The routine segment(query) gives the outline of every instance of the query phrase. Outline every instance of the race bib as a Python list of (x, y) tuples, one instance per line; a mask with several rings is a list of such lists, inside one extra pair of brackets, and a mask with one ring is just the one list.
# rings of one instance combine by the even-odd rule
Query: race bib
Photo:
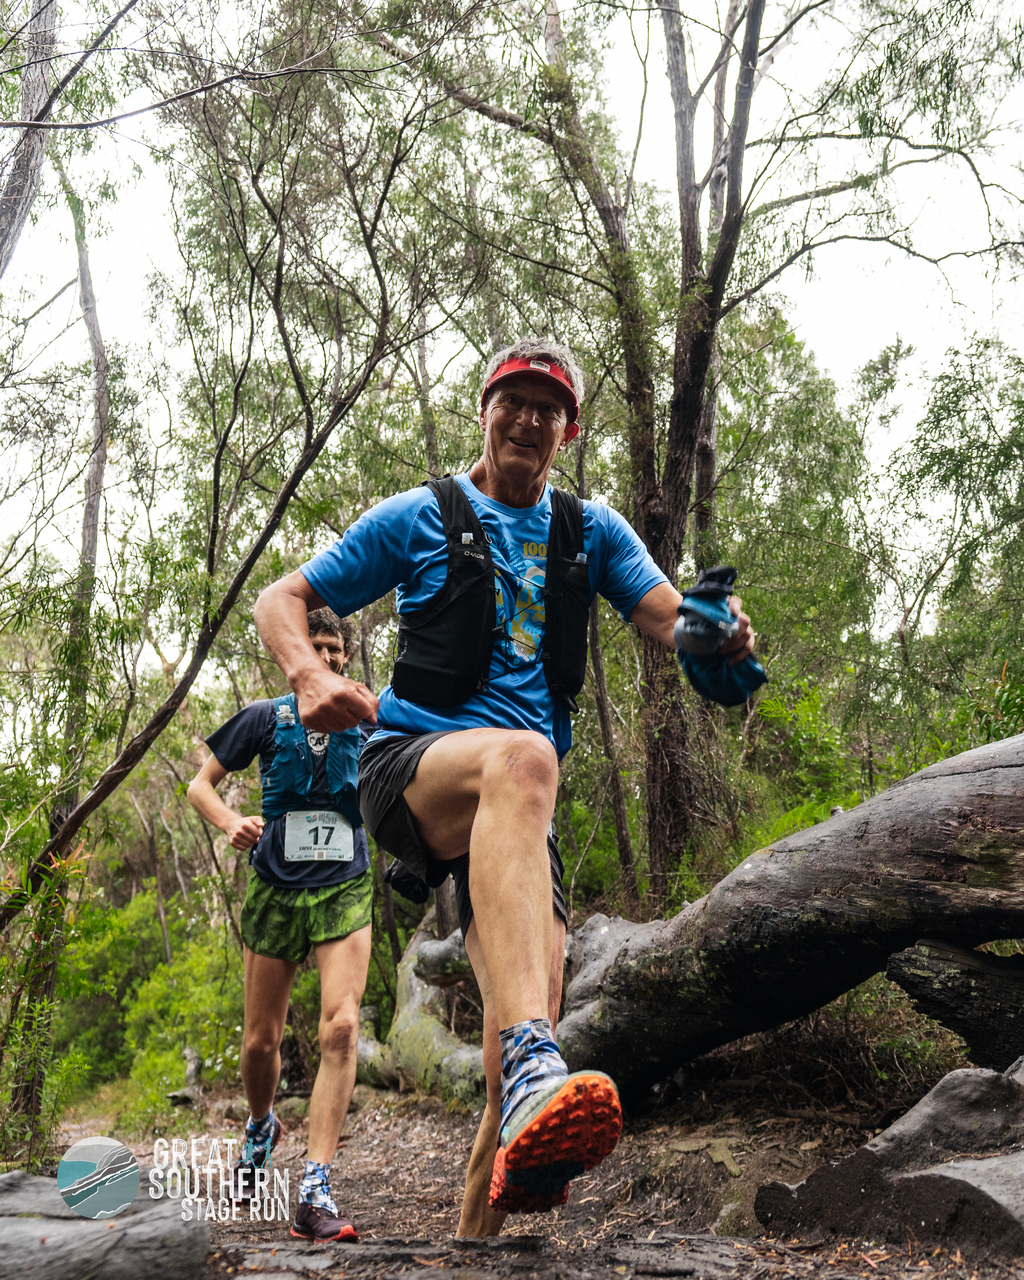
[(351, 861), (354, 857), (353, 828), (339, 812), (327, 810), (291, 811), (286, 815), (284, 856), (286, 861)]

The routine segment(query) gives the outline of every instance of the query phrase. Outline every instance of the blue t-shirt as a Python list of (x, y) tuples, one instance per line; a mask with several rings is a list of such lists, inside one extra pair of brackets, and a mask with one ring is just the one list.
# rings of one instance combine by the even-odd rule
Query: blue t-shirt
[[(336, 885), (362, 874), (370, 866), (366, 834), (362, 826), (354, 830), (354, 856), (352, 861), (286, 861), (284, 855), (284, 837), (286, 814), (266, 822), (261, 838), (249, 854), (249, 862), (262, 880), (283, 889), (317, 888)], [(222, 767), (230, 772), (245, 770), (259, 754), (261, 770), (266, 771), (276, 751), (276, 719), (273, 700), (260, 700), (245, 707), (206, 739), (206, 743)], [(307, 808), (332, 808), (326, 769), (328, 735), (306, 730), (313, 766), (313, 774)], [(360, 727), (364, 739), (375, 727), (365, 721)]]
[[(390, 686), (381, 693), (379, 719), (386, 730), (414, 734), (475, 727), (524, 728), (547, 736), (561, 759), (572, 745), (571, 723), (568, 709), (550, 695), (540, 658), (545, 617), (544, 588), (551, 510), (550, 485), (537, 505), (524, 509), (508, 507), (482, 494), (466, 474), (457, 477), (489, 538), (494, 568), (499, 638), (494, 645), (488, 688), (454, 708), (432, 708), (398, 698)], [(442, 587), (447, 576), (448, 550), (439, 505), (431, 489), (421, 486), (379, 503), (354, 523), (339, 541), (301, 568), (304, 576), (318, 594), (340, 617), (350, 614), (396, 589), (399, 614), (422, 608)], [(625, 519), (606, 505), (588, 501), (584, 505), (584, 541), (592, 596), (600, 592), (626, 619), (647, 591), (667, 580)]]

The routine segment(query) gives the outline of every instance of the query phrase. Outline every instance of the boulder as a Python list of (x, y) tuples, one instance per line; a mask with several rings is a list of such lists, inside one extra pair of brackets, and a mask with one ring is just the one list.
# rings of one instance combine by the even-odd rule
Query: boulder
[(954, 1246), (979, 1256), (1008, 1257), (1024, 1255), (1024, 1088), (1016, 1063), (1011, 1073), (967, 1069), (951, 1072), (905, 1116), (846, 1159), (819, 1168), (800, 1184), (770, 1183), (759, 1188), (754, 1207), (759, 1222), (774, 1233), (858, 1236), (903, 1243), (909, 1235), (924, 1245)]

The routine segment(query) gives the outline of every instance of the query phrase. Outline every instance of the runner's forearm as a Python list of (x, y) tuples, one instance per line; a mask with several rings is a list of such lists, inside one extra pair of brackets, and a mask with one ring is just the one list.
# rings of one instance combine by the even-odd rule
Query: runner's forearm
[(254, 616), (262, 642), (280, 667), (297, 697), (300, 721), (308, 729), (324, 732), (334, 732), (355, 726), (362, 720), (376, 721), (378, 700), (366, 687), (332, 671), (317, 654), (309, 638), (307, 611), (323, 606), (324, 602), (300, 572), (296, 572), (265, 589), (257, 601)]
[(230, 831), (241, 815), (230, 809), (219, 796), (211, 783), (201, 775), (191, 781), (187, 790), (187, 797), (191, 805), (203, 819), (224, 833), (230, 835)]
[(324, 603), (300, 572), (296, 571), (265, 589), (258, 598), (254, 610), (254, 617), (261, 640), (297, 693), (305, 678), (321, 673), (324, 665), (315, 652), (309, 637), (307, 615), (310, 610), (321, 607)]

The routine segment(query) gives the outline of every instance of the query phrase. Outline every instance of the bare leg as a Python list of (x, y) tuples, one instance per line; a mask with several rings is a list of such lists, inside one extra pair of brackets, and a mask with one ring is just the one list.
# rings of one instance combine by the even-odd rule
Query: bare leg
[(371, 929), (367, 926), (344, 938), (318, 945), (315, 950), (321, 985), (321, 1012), (319, 1031), (321, 1059), (310, 1101), (308, 1159), (327, 1164), (332, 1161), (345, 1120), (355, 1081), (359, 1007), (365, 987), (370, 951)]
[[(490, 1208), (488, 1197), (494, 1161), (499, 1139), (501, 1092), (501, 1050), (487, 970), (484, 962), (474, 918), (466, 937), (466, 946), (482, 996), (484, 1013), (483, 1052), (487, 1092), (487, 1099), (470, 1158), (457, 1236), (478, 1238), (499, 1235), (508, 1213)], [(548, 1015), (555, 1033), (560, 1008), (564, 967), (565, 923), (555, 915), (549, 978)]]
[(280, 1073), (280, 1046), (284, 1032), (291, 986), (297, 966), (289, 961), (259, 955), (244, 947), (244, 1029), (239, 1068), (251, 1114), (258, 1119), (266, 1116), (272, 1105)]
[(481, 953), (491, 980), (491, 992), (497, 1028), (547, 1016), (552, 930), (550, 869), (546, 835), (554, 811), (558, 771), (553, 745), (540, 734), (521, 730), (474, 729), (451, 733), (428, 747), (404, 796), (426, 844), (439, 859), (451, 859), (470, 851), (469, 878)]

